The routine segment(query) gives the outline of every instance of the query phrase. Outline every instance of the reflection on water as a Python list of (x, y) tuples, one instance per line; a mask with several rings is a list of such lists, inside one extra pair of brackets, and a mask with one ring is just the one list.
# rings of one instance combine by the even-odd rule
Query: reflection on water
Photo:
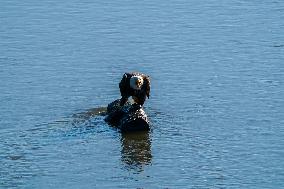
[(121, 154), (121, 160), (125, 165), (126, 168), (138, 171), (138, 172), (143, 171), (143, 166), (151, 164), (152, 157), (151, 150), (151, 144), (150, 135), (148, 131), (141, 131), (143, 132), (123, 133), (121, 135), (121, 147), (122, 145)]
[[(142, 132), (121, 133), (121, 160), (125, 165), (128, 170), (143, 171), (143, 166), (150, 164), (152, 159), (150, 134), (149, 131), (140, 131)], [(72, 125), (76, 128), (82, 128), (79, 130), (88, 130), (88, 128), (93, 128), (90, 130), (98, 132), (98, 128), (102, 123), (102, 119), (98, 119), (98, 117), (105, 116), (106, 112), (106, 107), (100, 107), (98, 108), (92, 108), (82, 112), (76, 113), (72, 115)], [(101, 123), (96, 123), (97, 120)]]

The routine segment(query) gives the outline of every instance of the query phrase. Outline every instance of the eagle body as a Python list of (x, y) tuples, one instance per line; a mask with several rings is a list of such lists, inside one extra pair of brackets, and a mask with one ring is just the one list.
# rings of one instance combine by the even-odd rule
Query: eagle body
[(123, 106), (126, 102), (131, 95), (134, 101), (134, 102), (142, 106), (143, 106), (147, 96), (149, 99), (150, 93), (150, 80), (149, 76), (136, 72), (132, 72), (134, 73), (125, 73), (122, 78), (119, 84), (120, 91), (122, 98), (121, 96), (120, 105)]

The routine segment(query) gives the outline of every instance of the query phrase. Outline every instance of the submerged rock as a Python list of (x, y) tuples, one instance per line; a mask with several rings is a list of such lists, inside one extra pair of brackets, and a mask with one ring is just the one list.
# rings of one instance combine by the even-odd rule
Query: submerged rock
[(141, 105), (136, 104), (132, 104), (128, 102), (123, 106), (120, 106), (120, 100), (118, 99), (109, 104), (107, 108), (107, 114), (105, 120), (107, 122), (111, 125), (117, 127), (122, 130), (121, 131), (125, 132), (130, 131), (137, 131), (148, 130), (150, 129), (149, 125), (149, 121), (147, 116)]

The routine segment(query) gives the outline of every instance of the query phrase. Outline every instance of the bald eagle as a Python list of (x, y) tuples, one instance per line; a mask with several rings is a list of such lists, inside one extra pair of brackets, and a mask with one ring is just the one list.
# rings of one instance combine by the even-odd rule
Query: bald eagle
[(150, 93), (150, 80), (149, 76), (136, 72), (132, 72), (134, 73), (125, 73), (122, 78), (119, 84), (120, 91), (122, 98), (121, 96), (120, 105), (122, 106), (126, 103), (129, 97), (132, 96), (133, 99), (136, 104), (143, 106), (147, 96), (149, 99)]

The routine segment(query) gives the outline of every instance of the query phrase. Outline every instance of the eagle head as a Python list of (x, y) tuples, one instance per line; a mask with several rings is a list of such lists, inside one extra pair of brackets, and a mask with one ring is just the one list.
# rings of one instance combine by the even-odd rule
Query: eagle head
[(144, 81), (143, 82), (143, 77), (139, 76), (132, 76), (130, 79), (130, 86), (131, 88), (136, 90), (140, 90), (142, 86)]

